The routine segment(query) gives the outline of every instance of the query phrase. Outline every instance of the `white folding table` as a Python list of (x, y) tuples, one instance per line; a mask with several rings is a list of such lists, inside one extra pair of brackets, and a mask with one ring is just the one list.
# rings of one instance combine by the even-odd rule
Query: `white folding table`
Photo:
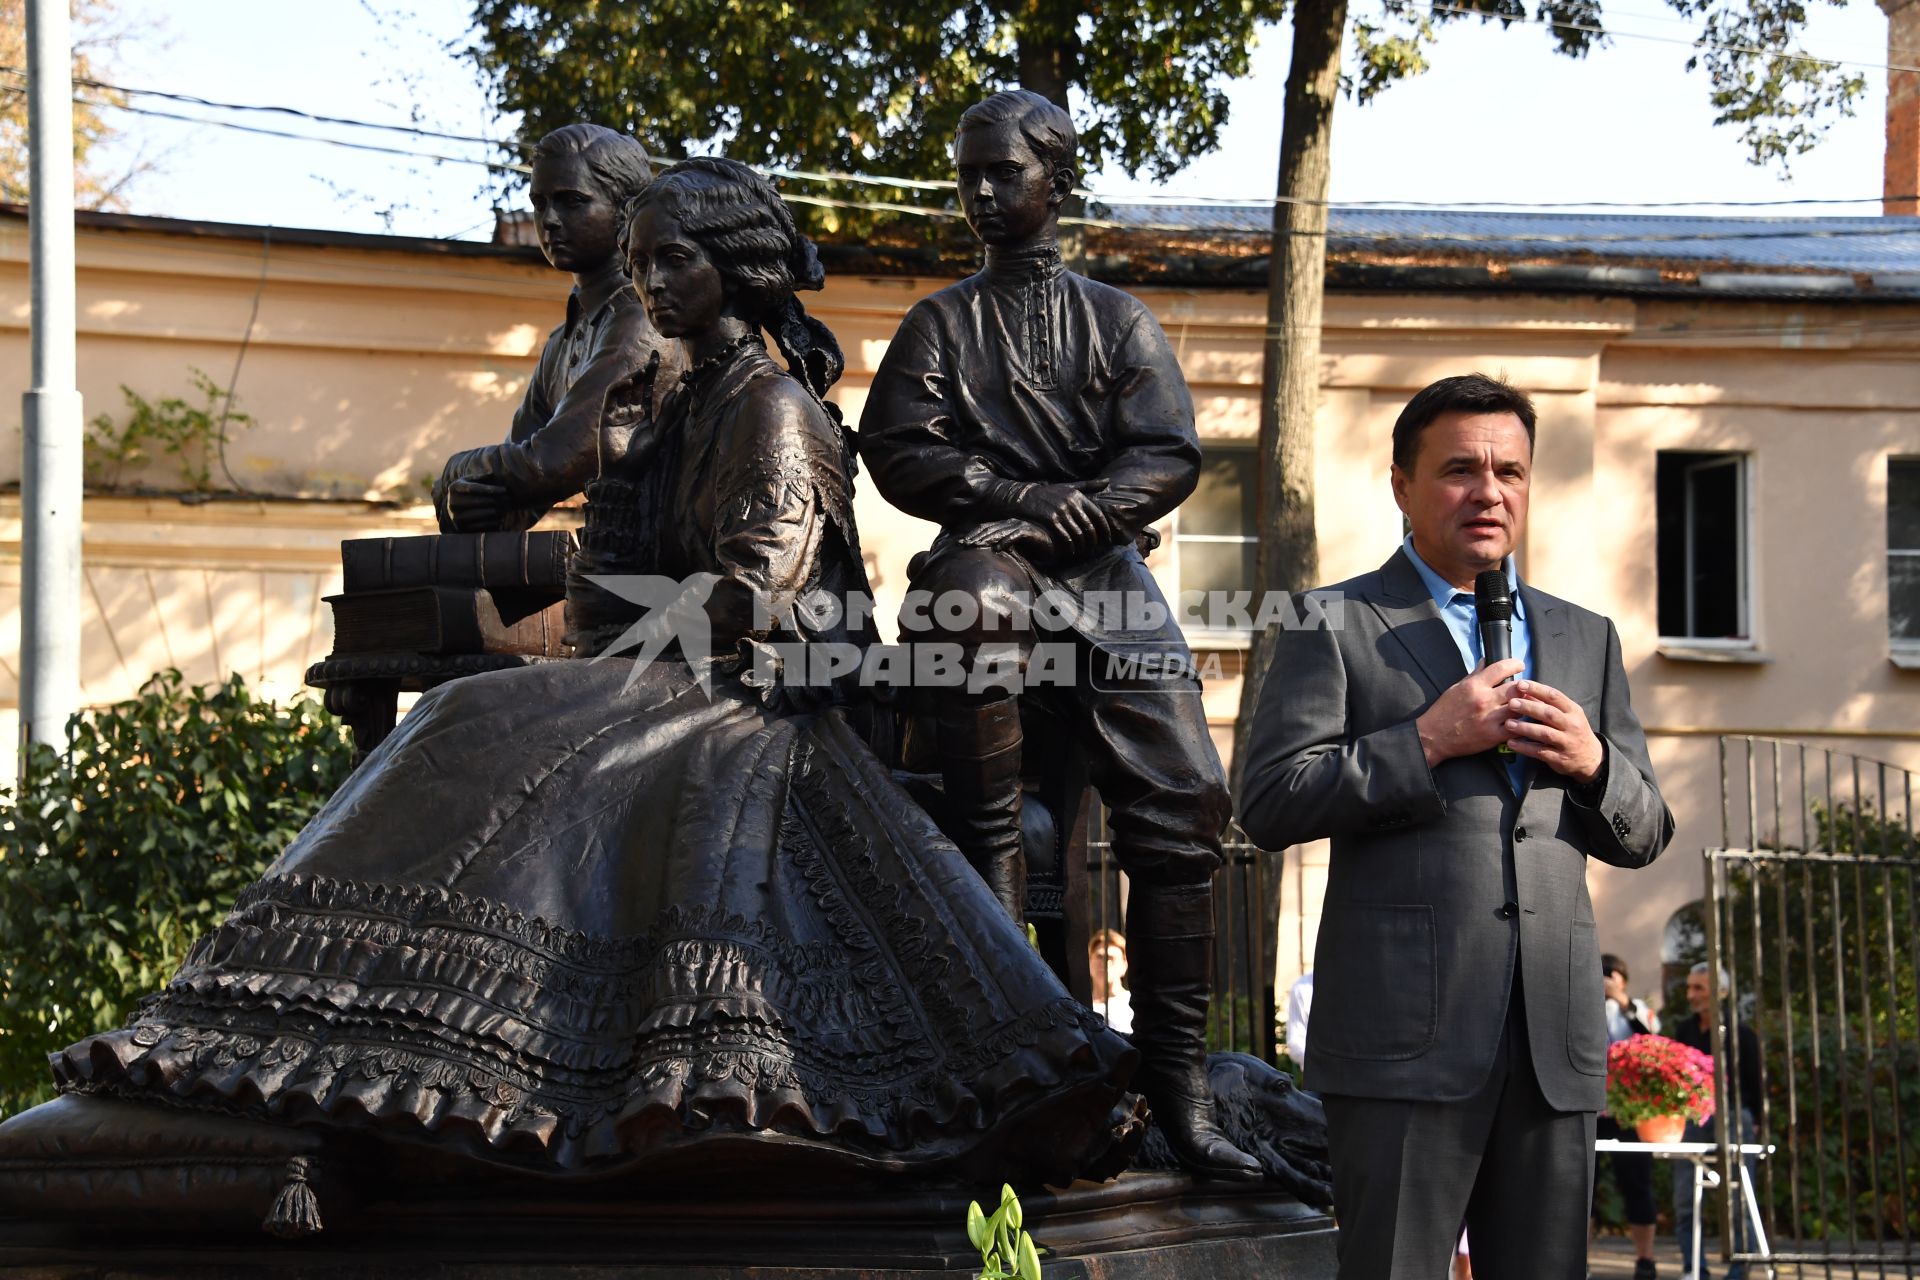
[[(1721, 1149), (1715, 1142), (1688, 1142), (1652, 1143), (1614, 1139), (1600, 1139), (1595, 1142), (1596, 1152), (1645, 1153), (1657, 1158), (1688, 1161), (1697, 1170), (1693, 1190), (1692, 1261), (1695, 1275), (1701, 1269), (1702, 1225), (1700, 1212), (1705, 1188), (1719, 1186), (1723, 1176), (1715, 1166)], [(1745, 1173), (1745, 1157), (1767, 1158), (1776, 1150), (1772, 1144), (1742, 1143), (1731, 1148), (1740, 1158), (1733, 1174), (1741, 1190), (1741, 1198), (1752, 1226), (1755, 1251), (1769, 1257), (1771, 1252), (1762, 1222), (1755, 1191)]]

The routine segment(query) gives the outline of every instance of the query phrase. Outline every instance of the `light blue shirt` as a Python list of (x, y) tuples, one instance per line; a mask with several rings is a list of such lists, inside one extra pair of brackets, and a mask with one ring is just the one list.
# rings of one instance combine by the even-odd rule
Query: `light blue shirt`
[[(1482, 664), (1483, 651), (1473, 591), (1461, 591), (1437, 574), (1415, 551), (1409, 534), (1403, 541), (1403, 549), (1428, 590), (1461, 655), (1468, 673), (1477, 670)], [(1514, 610), (1511, 631), (1511, 653), (1524, 664), (1519, 679), (1533, 679), (1530, 632), (1523, 597), (1513, 560), (1510, 556), (1503, 565), (1509, 580)], [(1516, 754), (1506, 759), (1508, 773), (1516, 794), (1525, 789), (1527, 759)]]

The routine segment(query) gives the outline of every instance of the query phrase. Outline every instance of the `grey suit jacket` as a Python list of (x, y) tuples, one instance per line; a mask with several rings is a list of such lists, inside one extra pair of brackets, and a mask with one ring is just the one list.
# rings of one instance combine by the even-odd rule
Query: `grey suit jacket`
[(1445, 1101), (1469, 1097), (1487, 1079), (1499, 1044), (1518, 967), (1533, 1061), (1545, 1098), (1558, 1110), (1598, 1110), (1604, 1103), (1606, 1035), (1597, 937), (1585, 876), (1588, 856), (1625, 868), (1650, 864), (1672, 838), (1673, 821), (1654, 780), (1643, 732), (1632, 710), (1616, 632), (1605, 618), (1524, 585), (1535, 677), (1579, 702), (1607, 749), (1604, 782), (1583, 804), (1576, 784), (1535, 763), (1519, 796), (1494, 752), (1427, 767), (1414, 721), (1442, 692), (1467, 674), (1460, 653), (1412, 563), (1398, 551), (1379, 571), (1311, 592), (1327, 622), (1281, 632), (1248, 743), (1239, 819), (1252, 840), (1271, 850), (1323, 837), (1332, 841), (1329, 876), (1315, 957), (1316, 995), (1308, 1036), (1306, 1084), (1317, 1091), (1391, 1099)]

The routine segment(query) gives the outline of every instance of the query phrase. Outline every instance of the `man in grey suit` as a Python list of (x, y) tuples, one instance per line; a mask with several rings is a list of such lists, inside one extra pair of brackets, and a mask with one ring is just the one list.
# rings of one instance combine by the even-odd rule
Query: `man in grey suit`
[(1330, 870), (1315, 958), (1316, 992), (1308, 1040), (1305, 1084), (1325, 1096), (1340, 1234), (1340, 1280), (1431, 1280), (1444, 1274), (1464, 1220), (1478, 1280), (1573, 1280), (1583, 1274), (1595, 1114), (1604, 1102), (1606, 1037), (1595, 925), (1584, 876), (1589, 856), (1624, 868), (1649, 864), (1669, 842), (1674, 824), (1654, 781), (1643, 732), (1631, 708), (1617, 634), (1607, 619), (1515, 581), (1514, 657), (1483, 667), (1472, 592), (1477, 573), (1502, 567), (1513, 580), (1512, 552), (1525, 530), (1536, 418), (1529, 399), (1508, 384), (1476, 374), (1444, 379), (1415, 395), (1393, 429), (1392, 489), (1412, 533), (1380, 570), (1317, 591), (1297, 615), (1326, 622), (1281, 633), (1251, 733), (1240, 810), (1245, 831), (1267, 849), (1330, 837)]

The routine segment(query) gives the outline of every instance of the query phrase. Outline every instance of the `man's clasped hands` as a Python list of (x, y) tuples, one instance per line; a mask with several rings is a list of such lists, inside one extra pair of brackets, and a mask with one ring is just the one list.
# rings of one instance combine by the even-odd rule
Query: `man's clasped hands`
[(1505, 746), (1521, 756), (1533, 759), (1580, 784), (1596, 779), (1605, 761), (1605, 746), (1592, 729), (1581, 706), (1559, 690), (1536, 680), (1517, 680), (1524, 664), (1514, 658), (1483, 666), (1449, 688), (1415, 721), (1428, 766)]

